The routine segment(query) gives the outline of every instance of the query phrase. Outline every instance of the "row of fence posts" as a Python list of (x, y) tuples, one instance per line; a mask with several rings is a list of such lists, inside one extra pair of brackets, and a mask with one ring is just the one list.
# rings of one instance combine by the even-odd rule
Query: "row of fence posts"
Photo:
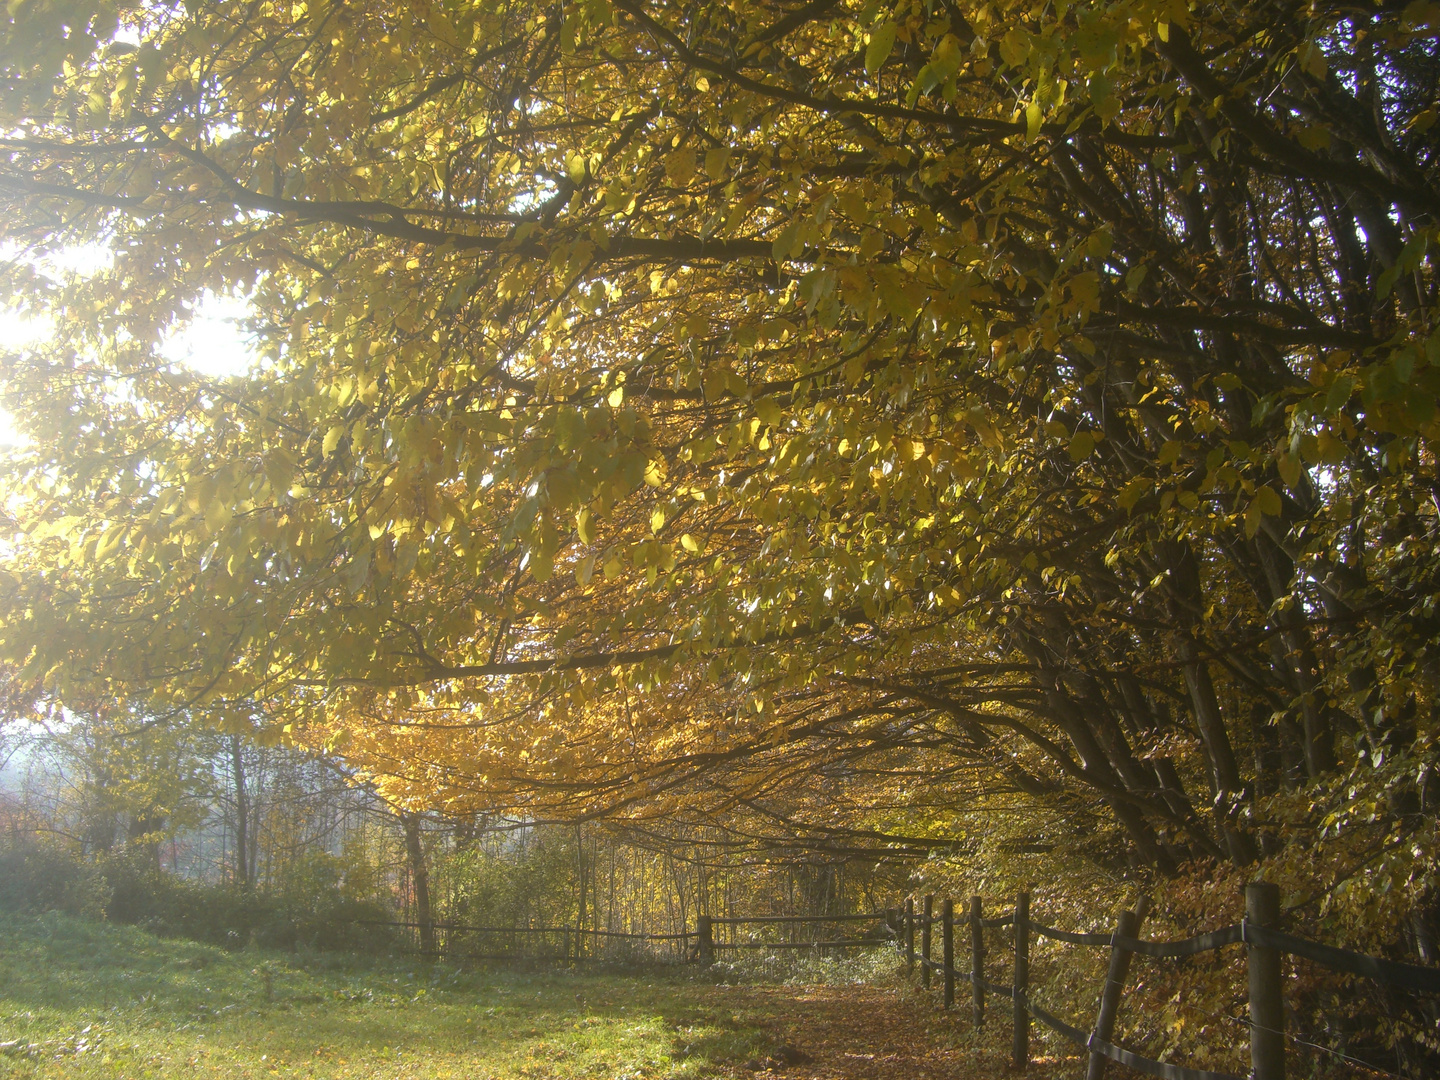
[[(1250, 1027), (1251, 1080), (1284, 1080), (1284, 1016), (1280, 950), (1248, 943), (1246, 947)], [(932, 985), (932, 925), (940, 923), (944, 1009), (955, 1007), (955, 916), (953, 900), (943, 899), (938, 920), (934, 918), (934, 895), (925, 895), (918, 918), (913, 897), (904, 904), (903, 944), (908, 972), (913, 976), (916, 961), (915, 928), (920, 927), (921, 985), (928, 990)], [(1013, 934), (1012, 1029), (1012, 1067), (1023, 1072), (1028, 1068), (1030, 1035), (1029, 991), (1031, 918), (1029, 892), (1018, 894), (1011, 924)], [(1094, 1038), (1109, 1043), (1113, 1035), (1133, 952), (1113, 944), (1093, 1032)], [(969, 907), (971, 999), (975, 1029), (983, 1028), (986, 1000), (984, 919), (982, 897), (972, 896)], [(1280, 894), (1277, 885), (1253, 882), (1246, 887), (1246, 921), (1261, 927), (1278, 928), (1280, 917)], [(1138, 938), (1147, 905), (1143, 897), (1133, 910), (1120, 913), (1114, 933), (1119, 937)], [(1097, 1050), (1090, 1051), (1086, 1080), (1102, 1080), (1108, 1059)], [(708, 962), (709, 919), (700, 918), (701, 961)]]

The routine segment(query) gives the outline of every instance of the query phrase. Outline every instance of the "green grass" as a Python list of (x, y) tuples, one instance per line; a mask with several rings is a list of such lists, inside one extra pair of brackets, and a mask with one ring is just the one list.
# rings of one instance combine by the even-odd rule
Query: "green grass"
[(0, 914), (0, 1077), (147, 1078), (199, 1077), (436, 1078), (613, 1078), (617, 1080), (680, 1080), (724, 1074), (765, 1050), (759, 1027), (719, 1006), (717, 996), (680, 973), (628, 975), (515, 974), (329, 954), (294, 955), (247, 950), (234, 952), (186, 941), (161, 939), (134, 928), (79, 920), (55, 913), (35, 917)]

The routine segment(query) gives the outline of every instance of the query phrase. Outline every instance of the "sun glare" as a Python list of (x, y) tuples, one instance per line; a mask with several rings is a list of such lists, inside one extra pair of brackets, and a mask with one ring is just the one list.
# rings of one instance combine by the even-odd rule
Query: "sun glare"
[(191, 319), (162, 341), (159, 351), (163, 357), (206, 376), (218, 378), (244, 375), (257, 365), (258, 356), (240, 323), (251, 314), (250, 305), (242, 296), (207, 293), (195, 307)]

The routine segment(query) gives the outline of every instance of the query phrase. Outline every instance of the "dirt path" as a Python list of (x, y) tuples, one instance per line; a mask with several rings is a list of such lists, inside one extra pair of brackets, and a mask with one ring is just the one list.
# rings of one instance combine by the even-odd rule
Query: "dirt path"
[[(782, 1077), (786, 1080), (990, 1080), (1014, 1075), (1008, 1067), (1011, 1036), (1009, 1009), (995, 1010), (980, 1038), (973, 1035), (968, 1008), (946, 1014), (917, 992), (860, 986), (834, 987), (751, 987), (715, 988), (715, 1005), (732, 1010), (737, 1017), (765, 1030), (775, 1048), (768, 1057), (746, 1063), (736, 1076)], [(1026, 1077), (1036, 1080), (1054, 1080), (1075, 1075), (1084, 1068), (1077, 1056), (1054, 1057), (1032, 1031), (1032, 1063)]]

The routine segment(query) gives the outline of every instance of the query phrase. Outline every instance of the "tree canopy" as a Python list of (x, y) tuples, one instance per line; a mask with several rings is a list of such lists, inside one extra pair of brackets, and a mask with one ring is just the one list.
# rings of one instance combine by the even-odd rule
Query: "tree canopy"
[[(728, 821), (757, 837), (915, 854), (982, 835), (1020, 850), (1063, 844), (1092, 859), (1171, 873), (1191, 859), (1328, 858), (1423, 889), (1433, 874), (1440, 513), (1437, 474), (1440, 4), (817, 1), (92, 4), (34, 0), (10, 8), (1, 51), (0, 227), (7, 301), (55, 320), (54, 340), (4, 359), (4, 404), (32, 441), (10, 456), (0, 629), (8, 701), (28, 709), (119, 693), (237, 725), (258, 711), (286, 738), (339, 750), (396, 797), (439, 808)], [(261, 363), (243, 378), (205, 378), (160, 356), (157, 341), (210, 294), (244, 295)], [(45, 255), (99, 243), (108, 257), (93, 273), (47, 272)]]

